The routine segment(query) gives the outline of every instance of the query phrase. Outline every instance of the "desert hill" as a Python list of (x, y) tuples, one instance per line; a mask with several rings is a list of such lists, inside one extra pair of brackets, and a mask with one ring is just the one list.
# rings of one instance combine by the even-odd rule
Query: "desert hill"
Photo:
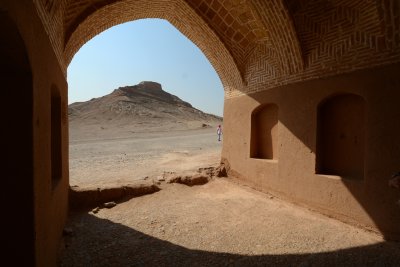
[(222, 123), (222, 118), (215, 115), (205, 113), (195, 108), (190, 104), (171, 94), (163, 90), (159, 83), (146, 81), (133, 86), (120, 87), (107, 95), (84, 102), (78, 102), (71, 104), (68, 108), (70, 127), (70, 136), (82, 135), (90, 135), (90, 131), (95, 131), (95, 135), (105, 134), (122, 135), (134, 132), (164, 131), (193, 129), (211, 126)]

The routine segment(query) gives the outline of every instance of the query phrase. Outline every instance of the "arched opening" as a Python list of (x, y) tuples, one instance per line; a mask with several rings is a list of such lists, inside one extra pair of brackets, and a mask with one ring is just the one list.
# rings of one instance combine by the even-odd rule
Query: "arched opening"
[(279, 109), (276, 104), (266, 104), (268, 105), (263, 105), (254, 110), (251, 116), (251, 137), (250, 156), (251, 158), (266, 159), (278, 159), (278, 113)]
[[(80, 48), (91, 39), (98, 34), (114, 26), (127, 22), (143, 19), (164, 19), (170, 23), (192, 42), (202, 51), (214, 68), (221, 80), (226, 95), (231, 96), (237, 95), (242, 90), (244, 85), (242, 76), (236, 63), (226, 46), (211, 28), (185, 0), (170, 1), (160, 0), (146, 1), (148, 0), (140, 0), (138, 1), (117, 1), (109, 5), (105, 2), (96, 9), (87, 9), (91, 16), (79, 16), (73, 20), (74, 7), (71, 9), (72, 14), (65, 14), (64, 21), (66, 34), (64, 56), (65, 68), (67, 68), (73, 57)], [(72, 1), (70, 4), (74, 5)]]
[(3, 156), (2, 171), (2, 203), (8, 203), (3, 206), (3, 216), (2, 221), (5, 234), (1, 237), (6, 247), (3, 255), (14, 255), (18, 252), (19, 256), (11, 258), (14, 265), (34, 265), (34, 216), (33, 193), (33, 124), (32, 111), (33, 107), (32, 74), (24, 42), (16, 25), (7, 14), (0, 9), (0, 82), (2, 87), (0, 91), (2, 102), (0, 106), (0, 112), (2, 127), (1, 147)]
[(364, 175), (364, 159), (365, 137), (365, 100), (360, 96), (352, 94), (340, 94), (332, 97), (321, 103), (318, 108), (318, 112), (317, 151), (317, 159), (316, 169), (319, 174), (339, 175), (345, 178), (354, 179), (363, 179)]
[(189, 40), (167, 21), (158, 19), (145, 19), (118, 25), (102, 33), (82, 47), (68, 68), (70, 136), (70, 184), (82, 186), (88, 181), (93, 185), (124, 183), (149, 177), (150, 179), (165, 172), (193, 170), (195, 168), (208, 167), (209, 161), (218, 164), (220, 160), (222, 143), (217, 140), (216, 125), (222, 124), (221, 119), (209, 113), (222, 116), (224, 96), (222, 84), (217, 74), (203, 53)]

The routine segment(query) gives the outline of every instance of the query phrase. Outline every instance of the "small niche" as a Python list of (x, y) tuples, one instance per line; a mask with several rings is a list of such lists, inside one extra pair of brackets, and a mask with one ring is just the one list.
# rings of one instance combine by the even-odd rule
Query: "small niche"
[(254, 110), (251, 117), (251, 137), (250, 156), (251, 158), (266, 159), (278, 159), (278, 106), (275, 104), (266, 104), (268, 105), (263, 105)]
[(365, 136), (365, 102), (363, 98), (357, 95), (351, 94), (343, 94), (334, 96), (322, 102), (318, 107), (317, 136), (317, 154), (316, 171), (320, 174), (336, 175), (351, 179), (363, 180), (364, 174), (364, 158)]

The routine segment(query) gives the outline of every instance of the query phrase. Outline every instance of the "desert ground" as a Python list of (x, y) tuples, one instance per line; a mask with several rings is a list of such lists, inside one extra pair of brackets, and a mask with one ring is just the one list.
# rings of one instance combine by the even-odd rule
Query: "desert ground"
[(109, 134), (102, 137), (96, 136), (89, 139), (86, 134), (82, 139), (74, 132), (74, 139), (70, 139), (70, 185), (85, 186), (125, 184), (135, 180), (155, 178), (165, 172), (173, 172), (194, 171), (201, 167), (214, 166), (219, 164), (222, 142), (217, 141), (216, 126), (201, 129), (165, 131), (149, 131), (132, 133), (121, 137)]
[(400, 244), (386, 241), (378, 234), (351, 226), (282, 200), (270, 194), (263, 193), (253, 190), (232, 177), (224, 178), (214, 178), (205, 185), (191, 186), (161, 182), (157, 178), (165, 172), (182, 173), (206, 166), (218, 166), (222, 142), (217, 142), (216, 130), (212, 127), (198, 130), (132, 133), (132, 136), (99, 138), (75, 138), (70, 141), (70, 165), (71, 185), (82, 187), (120, 185), (142, 179), (157, 183), (161, 190), (152, 194), (134, 198), (120, 203), (110, 209), (71, 211), (64, 238), (59, 265), (64, 267), (71, 266), (400, 266)]
[(271, 195), (258, 192), (241, 184), (230, 178), (217, 178), (204, 185), (194, 186), (160, 183), (161, 190), (153, 194), (135, 198), (118, 204), (110, 209), (104, 208), (96, 212), (72, 212), (68, 222), (68, 233), (65, 237), (60, 266), (253, 266), (400, 266), (400, 243), (387, 242), (379, 235), (359, 229), (286, 202)]

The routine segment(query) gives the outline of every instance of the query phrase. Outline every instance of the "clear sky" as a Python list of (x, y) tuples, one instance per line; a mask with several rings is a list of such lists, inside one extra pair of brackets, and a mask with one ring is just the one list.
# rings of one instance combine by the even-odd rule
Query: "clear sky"
[(202, 51), (167, 21), (158, 19), (144, 19), (117, 25), (96, 36), (88, 42), (77, 52), (68, 68), (69, 98), (69, 103), (84, 101), (110, 93), (118, 87), (137, 84), (143, 81), (152, 81), (160, 83), (165, 91), (175, 95), (190, 103), (195, 107), (205, 112), (223, 116), (223, 89), (222, 84), (217, 74)]

